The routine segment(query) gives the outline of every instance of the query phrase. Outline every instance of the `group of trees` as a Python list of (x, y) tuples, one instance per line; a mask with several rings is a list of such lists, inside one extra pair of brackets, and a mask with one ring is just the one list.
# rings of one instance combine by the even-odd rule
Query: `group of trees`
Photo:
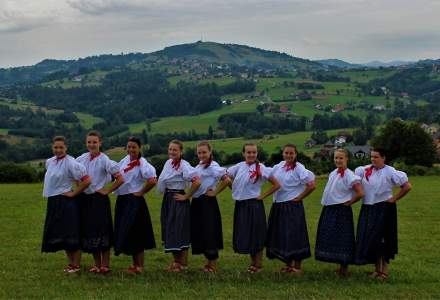
[(225, 137), (234, 137), (243, 136), (247, 138), (257, 138), (262, 136), (265, 134), (294, 132), (299, 131), (304, 131), (306, 128), (306, 117), (269, 117), (256, 113), (232, 113), (230, 114), (223, 114), (218, 118), (219, 128), (225, 131)]

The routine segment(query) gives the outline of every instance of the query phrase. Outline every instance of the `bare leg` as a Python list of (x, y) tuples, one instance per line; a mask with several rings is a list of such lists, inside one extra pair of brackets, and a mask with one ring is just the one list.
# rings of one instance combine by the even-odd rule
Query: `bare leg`
[(183, 266), (188, 266), (188, 249), (185, 249), (180, 251), (179, 259), (179, 263)]
[(262, 267), (262, 263), (263, 251), (260, 251), (253, 255), (251, 255), (252, 265), (258, 268), (260, 268)]
[(294, 268), (298, 270), (301, 270), (301, 262), (303, 261), (300, 260), (298, 261), (294, 261)]
[(141, 251), (133, 256), (134, 264), (137, 267), (144, 268), (144, 251)]
[(72, 259), (72, 263), (73, 265), (78, 266), (80, 265), (81, 256), (81, 252), (80, 250), (76, 250), (78, 251), (71, 252)]
[(101, 253), (102, 260), (101, 261), (101, 266), (109, 267), (110, 265), (110, 251), (106, 251)]
[(95, 265), (96, 267), (100, 267), (102, 266), (101, 253), (102, 252), (97, 252), (93, 253), (93, 256), (95, 261)]

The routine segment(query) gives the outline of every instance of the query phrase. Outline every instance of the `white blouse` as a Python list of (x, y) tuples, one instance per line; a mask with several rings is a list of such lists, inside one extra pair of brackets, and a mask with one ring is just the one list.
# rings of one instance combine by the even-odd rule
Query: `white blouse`
[(355, 174), (361, 177), (364, 190), (365, 194), (363, 201), (364, 204), (371, 205), (377, 203), (386, 201), (393, 196), (393, 187), (397, 186), (401, 186), (408, 182), (408, 178), (406, 173), (399, 171), (392, 167), (387, 165), (380, 169), (376, 169), (371, 165), (367, 165), (356, 168)]
[(92, 156), (90, 152), (87, 152), (76, 158), (76, 161), (82, 164), (86, 169), (87, 174), (91, 177), (91, 183), (88, 188), (84, 192), (87, 194), (92, 194), (101, 189), (108, 183), (112, 180), (112, 175), (116, 177), (120, 176), (118, 164), (114, 161), (109, 159), (107, 155), (101, 152), (99, 152), (96, 156)]
[(206, 193), (209, 189), (215, 190), (216, 186), (218, 182), (222, 177), (226, 175), (226, 169), (222, 167), (216, 162), (212, 161), (209, 167), (205, 168), (205, 166), (201, 163), (195, 167), (197, 174), (201, 181), (201, 185), (198, 190), (194, 193), (193, 198), (197, 198)]
[(353, 197), (354, 193), (353, 187), (356, 183), (360, 183), (361, 179), (360, 177), (354, 174), (354, 172), (349, 169), (345, 169), (343, 176), (338, 172), (338, 169), (336, 169), (329, 174), (328, 182), (325, 187), (322, 198), (321, 204), (325, 206), (339, 204), (349, 201)]
[(296, 162), (294, 169), (290, 169), (284, 160), (273, 167), (272, 175), (277, 179), (281, 186), (280, 189), (275, 192), (273, 198), (275, 202), (286, 202), (292, 200), (298, 196), (306, 189), (306, 185), (311, 182), (315, 181), (315, 176), (312, 172), (308, 170), (300, 163)]
[(272, 168), (267, 167), (260, 163), (260, 169), (261, 175), (257, 182), (255, 182), (256, 174), (256, 163), (249, 165), (245, 162), (241, 162), (228, 168), (226, 173), (233, 179), (232, 190), (232, 198), (237, 201), (252, 199), (257, 198), (261, 192), (261, 188), (265, 181), (267, 181), (272, 174)]
[(72, 185), (73, 181), (83, 181), (88, 178), (85, 167), (76, 161), (72, 156), (67, 155), (60, 159), (55, 156), (47, 160), (45, 165), (46, 169), (44, 180), (43, 197), (49, 197), (59, 195), (68, 192), (72, 191)]
[(165, 164), (161, 173), (159, 177), (157, 187), (160, 193), (164, 193), (168, 189), (183, 190), (190, 184), (188, 183), (198, 178), (197, 174), (196, 169), (191, 166), (186, 160), (181, 159), (179, 164), (176, 168), (172, 166), (173, 159), (168, 159)]
[(138, 160), (130, 161), (130, 156), (128, 155), (118, 163), (120, 174), (124, 177), (124, 182), (114, 193), (117, 195), (124, 195), (134, 193), (141, 191), (144, 185), (146, 180), (156, 178), (156, 170), (146, 159), (142, 157)]

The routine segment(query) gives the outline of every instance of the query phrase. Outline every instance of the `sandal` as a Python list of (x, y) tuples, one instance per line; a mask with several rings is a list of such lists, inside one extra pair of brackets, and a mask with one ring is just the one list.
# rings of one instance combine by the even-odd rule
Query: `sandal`
[(377, 274), (376, 278), (382, 281), (384, 281), (388, 278), (388, 274), (387, 274), (383, 272), (378, 272), (378, 276)]
[(136, 274), (141, 274), (143, 270), (143, 268), (135, 266), (131, 266), (126, 269), (126, 273), (133, 274), (138, 275)]
[(335, 272), (336, 275), (343, 277), (349, 276), (349, 274), (350, 274), (348, 270), (346, 271), (344, 271), (340, 268), (338, 268)]
[(247, 269), (247, 272), (253, 274), (261, 272), (262, 268), (263, 267), (259, 267), (252, 265)]
[(300, 269), (298, 269), (294, 267), (290, 267), (284, 272), (288, 273), (301, 274), (304, 272)]
[(72, 274), (72, 273), (76, 273), (80, 271), (81, 271), (81, 269), (79, 265), (77, 265), (69, 264), (66, 268), (65, 266), (64, 272)]
[(107, 266), (101, 266), (99, 270), (99, 272), (103, 274), (107, 274), (111, 272), (111, 269)]
[(88, 272), (93, 273), (98, 273), (100, 272), (100, 268), (95, 265), (96, 266), (91, 267), (88, 271)]
[(218, 271), (216, 267), (208, 264), (206, 264), (203, 269), (203, 272), (208, 273), (216, 273)]
[(166, 270), (167, 272), (176, 273), (180, 273), (182, 270), (183, 269), (181, 264), (177, 262), (172, 262), (168, 268)]
[(282, 273), (287, 273), (290, 267), (291, 269), (291, 266), (290, 266), (285, 266), (281, 268), (280, 271)]
[(373, 279), (378, 277), (380, 272), (376, 271), (372, 272), (370, 272), (368, 273), (368, 277)]

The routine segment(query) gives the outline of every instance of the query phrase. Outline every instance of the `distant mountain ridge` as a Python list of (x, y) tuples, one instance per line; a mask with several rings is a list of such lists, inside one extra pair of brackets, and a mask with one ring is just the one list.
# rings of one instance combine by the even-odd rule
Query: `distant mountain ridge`
[(203, 42), (199, 41), (194, 43), (184, 44), (167, 47), (162, 50), (150, 53), (134, 53), (114, 55), (108, 54), (77, 59), (75, 60), (62, 60), (46, 59), (32, 66), (10, 68), (0, 69), (0, 85), (37, 82), (46, 76), (59, 71), (72, 73), (76, 73), (82, 68), (96, 69), (121, 67), (133, 63), (138, 63), (150, 61), (157, 59), (179, 59), (198, 60), (202, 62), (209, 62), (223, 64), (231, 64), (242, 65), (250, 67), (273, 68), (287, 67), (299, 69), (310, 68), (322, 68), (322, 64), (305, 59), (295, 57), (284, 53), (256, 48), (248, 46), (233, 44), (223, 44), (212, 42)]

